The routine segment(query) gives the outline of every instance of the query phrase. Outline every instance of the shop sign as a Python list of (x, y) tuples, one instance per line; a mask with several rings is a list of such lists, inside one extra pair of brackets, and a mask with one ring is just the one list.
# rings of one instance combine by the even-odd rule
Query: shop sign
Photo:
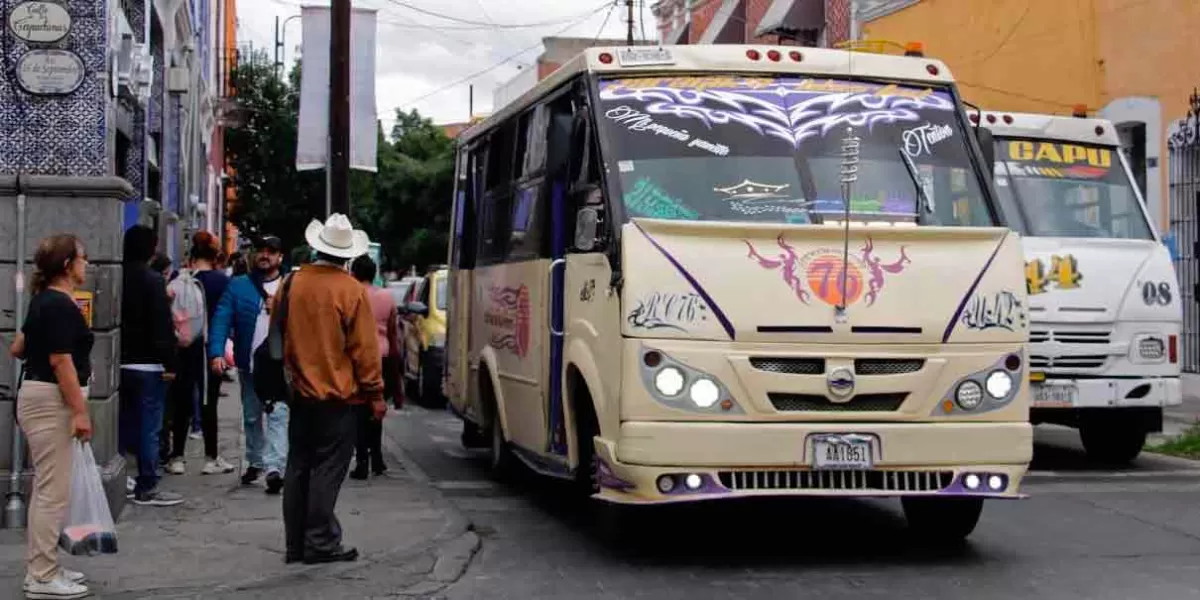
[(82, 59), (74, 52), (50, 49), (34, 49), (21, 56), (16, 65), (17, 80), (21, 88), (28, 93), (38, 95), (69, 95), (79, 88), (85, 78), (85, 68)]
[(27, 1), (19, 4), (9, 13), (8, 23), (11, 29), (17, 37), (25, 41), (35, 43), (53, 43), (63, 39), (69, 34), (72, 23), (72, 18), (64, 6), (56, 3), (45, 1)]

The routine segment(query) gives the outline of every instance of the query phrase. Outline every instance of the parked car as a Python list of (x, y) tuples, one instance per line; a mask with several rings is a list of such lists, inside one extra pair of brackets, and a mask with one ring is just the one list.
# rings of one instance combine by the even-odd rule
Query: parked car
[(428, 407), (440, 407), (445, 405), (445, 397), (441, 389), (442, 372), (445, 356), (445, 348), (448, 269), (438, 267), (432, 270), (425, 277), (416, 278), (409, 289), (403, 307), (404, 319), (404, 373), (407, 396)]

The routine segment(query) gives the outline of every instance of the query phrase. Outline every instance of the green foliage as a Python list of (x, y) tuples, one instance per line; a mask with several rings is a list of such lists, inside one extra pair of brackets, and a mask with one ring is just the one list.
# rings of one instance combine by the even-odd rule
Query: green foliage
[(1192, 459), (1200, 459), (1200, 423), (1196, 423), (1177, 436), (1158, 445), (1148, 445), (1147, 449), (1153, 452)]
[[(280, 236), (286, 247), (303, 253), (304, 229), (313, 218), (323, 219), (325, 211), (325, 174), (324, 170), (299, 172), (295, 168), (300, 72), (298, 64), (284, 81), (263, 56), (246, 56), (233, 73), (238, 100), (247, 115), (243, 126), (225, 130), (226, 153), (235, 172), (233, 180), (239, 202), (229, 218), (247, 237), (262, 232)], [(389, 139), (379, 132), (377, 173), (351, 171), (351, 217), (356, 227), (363, 229), (382, 246), (386, 268), (403, 270), (414, 264), (421, 269), (430, 264), (446, 262), (451, 197), (453, 192), (454, 145), (441, 129), (415, 111), (396, 111), (397, 121)]]

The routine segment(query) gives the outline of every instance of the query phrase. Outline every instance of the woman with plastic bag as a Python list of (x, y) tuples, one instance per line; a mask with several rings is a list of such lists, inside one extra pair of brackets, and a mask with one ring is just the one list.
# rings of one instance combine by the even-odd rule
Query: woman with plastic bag
[(58, 563), (57, 551), (72, 493), (73, 467), (76, 439), (85, 442), (91, 438), (92, 426), (86, 400), (87, 386), (91, 373), (90, 355), (94, 338), (73, 296), (75, 289), (84, 282), (87, 257), (78, 237), (60, 233), (42, 240), (34, 257), (35, 269), (28, 315), (10, 349), (13, 356), (24, 360), (25, 375), (18, 394), (17, 408), (19, 424), (27, 439), (34, 469), (33, 491), (29, 507), (27, 570), (23, 588), (27, 598), (48, 599), (81, 598), (89, 594), (84, 575), (61, 567)]

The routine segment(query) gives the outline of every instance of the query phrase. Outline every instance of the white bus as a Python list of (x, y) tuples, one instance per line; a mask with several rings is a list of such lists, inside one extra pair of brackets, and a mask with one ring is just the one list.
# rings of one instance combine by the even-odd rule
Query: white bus
[(605, 503), (637, 505), (768, 496), (899, 497), (912, 528), (934, 538), (962, 539), (974, 529), (986, 498), (1016, 499), (1032, 452), (1025, 348), (1028, 332), (1020, 237), (1005, 227), (991, 187), (991, 143), (978, 144), (947, 67), (935, 59), (792, 47), (715, 45), (590, 49), (460, 138), (453, 216), (445, 389), (453, 409), (465, 420), (464, 444), (491, 448), (493, 470), (502, 475), (516, 460), (545, 475), (574, 480), (582, 491)]
[(1077, 427), (1088, 456), (1107, 463), (1128, 463), (1142, 451), (1148, 433), (1161, 431), (1163, 407), (1182, 403), (1177, 343), (1182, 323), (1182, 305), (1174, 267), (1120, 149), (1120, 140), (1112, 123), (1076, 112), (1076, 116), (988, 112), (970, 117), (993, 132), (995, 147), (995, 186), (1012, 224), (1023, 234), (1031, 327), (1032, 420)]

